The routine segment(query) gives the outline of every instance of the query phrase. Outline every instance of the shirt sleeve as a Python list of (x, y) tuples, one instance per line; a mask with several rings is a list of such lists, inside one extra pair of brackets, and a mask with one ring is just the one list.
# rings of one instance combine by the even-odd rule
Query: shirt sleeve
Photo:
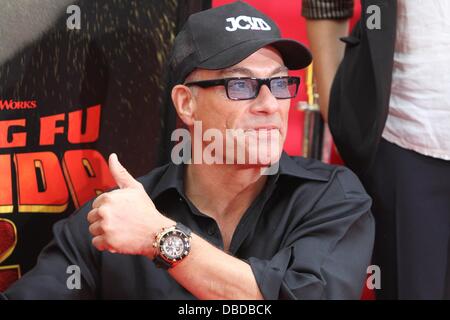
[(36, 266), (8, 288), (4, 293), (0, 295), (0, 299), (91, 299), (95, 298), (96, 286), (98, 282), (98, 274), (94, 267), (99, 265), (99, 254), (91, 244), (92, 237), (88, 231), (88, 222), (86, 218), (93, 202), (89, 202), (78, 211), (71, 215), (68, 219), (64, 219), (54, 224), (53, 229), (54, 238), (44, 249), (39, 256)]
[(353, 0), (302, 0), (302, 15), (307, 19), (347, 19), (353, 17), (353, 8), (354, 4)]
[(306, 214), (288, 236), (287, 240), (278, 253), (273, 256), (271, 260), (264, 260), (252, 257), (248, 260), (264, 299), (359, 299), (367, 276), (366, 271), (371, 259), (374, 237), (374, 221), (370, 210), (371, 200), (364, 190), (357, 177), (348, 169), (342, 168), (336, 172), (331, 183), (321, 196), (311, 211)]

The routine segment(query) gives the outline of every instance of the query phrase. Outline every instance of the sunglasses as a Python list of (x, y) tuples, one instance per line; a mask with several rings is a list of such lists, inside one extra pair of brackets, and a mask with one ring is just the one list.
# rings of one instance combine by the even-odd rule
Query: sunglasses
[(290, 99), (296, 96), (300, 82), (300, 77), (282, 76), (284, 77), (277, 77), (261, 79), (257, 78), (245, 77), (225, 78), (221, 79), (207, 80), (185, 83), (186, 86), (198, 86), (204, 88), (216, 86), (225, 86), (227, 97), (232, 100), (247, 100), (256, 98), (258, 95), (262, 85), (266, 85), (276, 99)]

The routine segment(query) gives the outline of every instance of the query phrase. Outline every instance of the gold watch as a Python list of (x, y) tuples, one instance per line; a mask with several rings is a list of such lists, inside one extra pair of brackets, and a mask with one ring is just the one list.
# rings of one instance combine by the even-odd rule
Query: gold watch
[(180, 223), (175, 224), (177, 225), (166, 228), (163, 228), (161, 232), (157, 234), (153, 246), (157, 252), (154, 261), (157, 267), (165, 269), (168, 269), (173, 267), (188, 256), (191, 248), (191, 230), (187, 227)]

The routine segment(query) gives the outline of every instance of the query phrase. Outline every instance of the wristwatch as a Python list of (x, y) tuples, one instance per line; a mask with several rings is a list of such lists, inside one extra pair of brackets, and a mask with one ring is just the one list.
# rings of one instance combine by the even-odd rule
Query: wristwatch
[(189, 255), (191, 247), (191, 230), (187, 227), (180, 223), (175, 224), (177, 225), (166, 228), (163, 228), (161, 232), (156, 235), (153, 245), (157, 252), (154, 261), (156, 266), (167, 270), (168, 269), (173, 267)]

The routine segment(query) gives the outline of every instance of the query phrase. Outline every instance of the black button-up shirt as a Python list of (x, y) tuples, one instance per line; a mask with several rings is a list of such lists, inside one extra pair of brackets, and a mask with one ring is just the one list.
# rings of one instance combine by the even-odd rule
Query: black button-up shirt
[[(374, 235), (374, 223), (370, 211), (371, 201), (356, 176), (347, 168), (327, 165), (315, 160), (289, 156), (282, 154), (278, 173), (269, 177), (264, 188), (243, 215), (233, 235), (229, 250), (230, 254), (249, 263), (263, 296), (267, 299), (334, 299), (359, 298), (366, 278), (366, 269), (370, 261)], [(54, 224), (54, 239), (42, 252), (35, 267), (5, 292), (4, 297), (12, 299), (191, 299), (196, 298), (176, 282), (167, 271), (157, 268), (147, 257), (116, 254), (96, 250), (92, 245), (86, 217), (91, 208), (92, 201), (85, 205), (69, 218)], [(184, 194), (184, 166), (172, 163), (156, 169), (139, 179), (159, 211), (170, 218), (187, 226), (195, 233), (222, 250), (223, 241), (216, 221), (198, 210)], [(68, 283), (73, 282), (73, 265), (79, 266), (81, 273), (81, 289), (68, 289)], [(131, 207), (129, 214), (134, 214)]]

